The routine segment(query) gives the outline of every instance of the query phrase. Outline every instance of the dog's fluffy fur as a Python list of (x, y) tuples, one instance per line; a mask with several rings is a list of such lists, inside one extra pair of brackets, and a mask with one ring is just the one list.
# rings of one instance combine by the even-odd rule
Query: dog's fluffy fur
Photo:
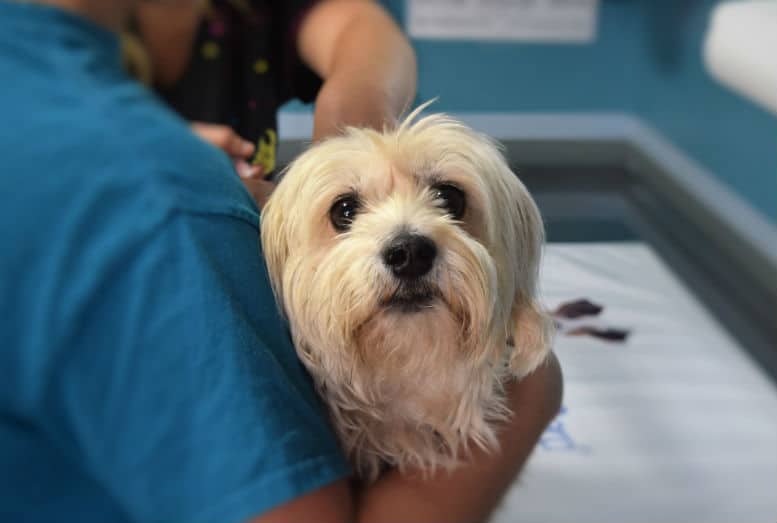
[[(357, 472), (365, 479), (375, 479), (383, 465), (429, 469), (454, 466), (473, 444), (490, 450), (497, 445), (494, 423), (508, 415), (502, 386), (511, 376), (522, 377), (536, 368), (548, 356), (552, 324), (536, 300), (538, 266), (544, 235), (540, 214), (526, 189), (510, 169), (493, 142), (445, 115), (418, 116), (420, 108), (394, 129), (383, 132), (351, 128), (345, 134), (315, 145), (293, 162), (263, 210), (262, 241), (273, 288), (291, 326), (294, 344), (329, 408), (336, 431)], [(436, 244), (438, 255), (422, 283), (435, 296), (431, 302), (411, 311), (387, 305), (403, 285), (380, 257), (389, 242), (403, 232), (426, 236)], [(459, 221), (451, 218), (431, 188), (443, 182), (456, 186), (466, 194), (466, 211)], [(348, 231), (337, 231), (330, 220), (330, 207), (344, 194), (355, 194), (361, 205)]]

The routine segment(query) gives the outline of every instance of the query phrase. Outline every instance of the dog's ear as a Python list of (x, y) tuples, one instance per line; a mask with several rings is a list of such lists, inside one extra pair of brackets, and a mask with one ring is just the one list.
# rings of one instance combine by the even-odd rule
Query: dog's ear
[(519, 377), (527, 376), (546, 360), (551, 351), (555, 328), (554, 322), (548, 313), (541, 308), (537, 301), (533, 300), (522, 305), (516, 302), (513, 307), (512, 314), (512, 335), (508, 343), (510, 347), (509, 367), (513, 374)]
[(544, 228), (540, 212), (525, 186), (504, 162), (502, 166), (503, 172), (502, 180), (504, 184), (502, 194), (507, 198), (500, 203), (501, 208), (506, 209), (509, 221), (503, 234), (511, 236), (502, 238), (506, 248), (507, 269), (513, 285), (514, 290), (508, 323), (508, 335), (512, 351), (510, 355), (510, 367), (515, 375), (521, 377), (530, 373), (546, 359), (550, 352), (555, 328), (553, 320), (540, 304), (538, 294), (539, 265), (545, 238)]
[(289, 253), (289, 243), (290, 233), (286, 230), (287, 222), (283, 217), (284, 209), (281, 200), (283, 196), (281, 186), (274, 191), (263, 208), (261, 214), (261, 241), (262, 249), (273, 291), (276, 297), (276, 301), (283, 309), (283, 269)]

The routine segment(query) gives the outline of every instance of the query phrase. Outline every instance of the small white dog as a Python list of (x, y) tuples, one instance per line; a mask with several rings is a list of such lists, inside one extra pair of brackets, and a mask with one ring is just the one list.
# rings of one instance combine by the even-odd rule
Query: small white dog
[(508, 416), (502, 384), (512, 377), (522, 377), (542, 363), (550, 351), (552, 322), (536, 301), (536, 281), (544, 233), (539, 211), (492, 141), (442, 114), (418, 118), (419, 108), (394, 130), (383, 132), (351, 128), (343, 135), (315, 145), (293, 162), (265, 207), (262, 218), (262, 242), (275, 294), (290, 322), (294, 345), (330, 410), (333, 423), (346, 452), (362, 478), (375, 479), (384, 465), (429, 469), (454, 466), (472, 443), (490, 450), (497, 445), (493, 423)]

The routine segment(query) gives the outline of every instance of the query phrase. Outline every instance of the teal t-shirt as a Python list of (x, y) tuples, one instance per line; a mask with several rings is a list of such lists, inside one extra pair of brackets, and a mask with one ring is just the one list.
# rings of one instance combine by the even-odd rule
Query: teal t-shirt
[(222, 153), (193, 136), (186, 125), (122, 72), (117, 36), (78, 17), (52, 8), (0, 1), (0, 522), (88, 522), (237, 523), (347, 475), (349, 470), (307, 374), (298, 361), (271, 294), (260, 250), (257, 209)]

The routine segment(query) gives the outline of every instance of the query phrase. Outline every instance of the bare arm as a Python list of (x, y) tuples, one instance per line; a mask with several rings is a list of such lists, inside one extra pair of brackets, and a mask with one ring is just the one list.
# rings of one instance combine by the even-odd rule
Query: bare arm
[(442, 472), (428, 479), (412, 474), (403, 475), (393, 470), (362, 492), (354, 494), (345, 481), (338, 482), (295, 500), (251, 521), (250, 523), (288, 523), (302, 521), (316, 521), (322, 523), (343, 523), (353, 521), (364, 523), (428, 522), (473, 523), (486, 520), (525, 463), (544, 429), (556, 414), (560, 406), (562, 394), (562, 375), (557, 361), (554, 355), (548, 363), (520, 382), (512, 385), (509, 391), (510, 406), (516, 414), (502, 429), (500, 437), (501, 450), (495, 453), (475, 452), (468, 463), (449, 474)]
[(381, 129), (384, 123), (393, 122), (412, 103), (416, 87), (416, 64), (415, 55), (408, 41), (390, 17), (377, 3), (367, 0), (328, 0), (318, 4), (307, 14), (299, 31), (297, 43), (301, 58), (325, 80), (316, 100), (313, 139), (317, 140), (336, 133), (343, 125), (364, 126)]

